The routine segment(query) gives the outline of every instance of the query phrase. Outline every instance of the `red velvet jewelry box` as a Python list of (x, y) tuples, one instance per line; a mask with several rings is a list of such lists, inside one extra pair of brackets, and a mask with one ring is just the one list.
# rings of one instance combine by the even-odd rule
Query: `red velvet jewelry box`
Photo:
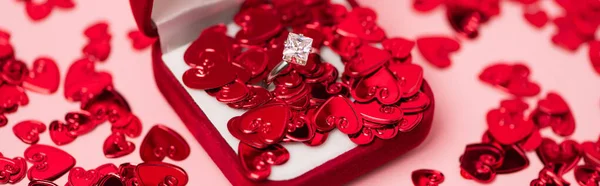
[[(411, 150), (419, 145), (429, 133), (431, 127), (434, 109), (434, 99), (432, 91), (425, 81), (422, 86), (422, 90), (431, 100), (431, 104), (425, 112), (424, 117), (420, 124), (409, 132), (399, 133), (396, 137), (386, 140), (375, 139), (370, 145), (358, 146), (351, 142), (345, 134), (339, 133), (332, 133), (327, 141), (323, 145), (316, 147), (309, 147), (303, 144), (289, 145), (283, 145), (290, 151), (290, 160), (284, 165), (273, 166), (271, 175), (267, 181), (257, 182), (248, 179), (237, 155), (237, 140), (228, 131), (226, 126), (227, 120), (233, 116), (241, 115), (243, 111), (232, 109), (208, 96), (204, 91), (189, 89), (182, 83), (181, 76), (187, 67), (182, 56), (189, 43), (195, 40), (202, 29), (217, 23), (229, 23), (242, 1), (235, 0), (130, 0), (133, 13), (139, 28), (148, 36), (159, 37), (159, 41), (153, 46), (152, 55), (155, 80), (160, 90), (193, 135), (228, 179), (234, 185), (340, 185), (358, 177)], [(330, 55), (328, 61), (333, 64), (335, 55)], [(324, 59), (329, 55), (323, 54)]]

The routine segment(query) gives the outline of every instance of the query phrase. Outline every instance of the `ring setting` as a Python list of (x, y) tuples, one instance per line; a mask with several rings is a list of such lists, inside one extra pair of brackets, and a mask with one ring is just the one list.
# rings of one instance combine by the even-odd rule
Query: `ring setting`
[(307, 64), (308, 57), (312, 50), (312, 45), (313, 39), (305, 36), (301, 34), (296, 34), (290, 32), (284, 44), (284, 48), (283, 52), (282, 61), (279, 63), (272, 69), (267, 78), (267, 84), (270, 84), (274, 78), (278, 76), (282, 71), (288, 67), (290, 63), (299, 65), (304, 66)]

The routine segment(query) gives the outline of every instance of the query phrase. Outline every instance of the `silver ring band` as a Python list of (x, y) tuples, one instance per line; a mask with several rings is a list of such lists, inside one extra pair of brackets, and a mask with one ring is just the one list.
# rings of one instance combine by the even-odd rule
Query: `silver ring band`
[(270, 72), (267, 77), (267, 85), (269, 85), (275, 78), (276, 77), (284, 70), (289, 66), (289, 63), (285, 61), (282, 61), (276, 65)]

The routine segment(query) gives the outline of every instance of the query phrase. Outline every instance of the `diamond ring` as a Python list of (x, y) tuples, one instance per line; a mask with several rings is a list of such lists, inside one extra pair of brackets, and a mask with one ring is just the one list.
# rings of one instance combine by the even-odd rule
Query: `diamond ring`
[(284, 70), (288, 67), (290, 63), (304, 66), (307, 63), (308, 57), (311, 52), (313, 39), (305, 36), (301, 34), (289, 33), (289, 34), (284, 44), (284, 47), (282, 61), (273, 68), (268, 75), (267, 80), (267, 85), (271, 83), (275, 77), (276, 77)]

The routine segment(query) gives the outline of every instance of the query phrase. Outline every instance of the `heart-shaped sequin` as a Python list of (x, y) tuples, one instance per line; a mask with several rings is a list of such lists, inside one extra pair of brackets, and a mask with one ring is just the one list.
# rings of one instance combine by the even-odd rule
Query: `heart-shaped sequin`
[(0, 63), (0, 71), (3, 73), (0, 73), (0, 80), (2, 79), (9, 84), (16, 85), (20, 85), (24, 81), (27, 76), (29, 72), (29, 70), (24, 62), (14, 59), (10, 59), (2, 63)]
[(121, 133), (112, 133), (105, 141), (103, 146), (103, 150), (104, 154), (107, 158), (116, 158), (121, 157), (127, 155), (131, 153), (135, 150), (135, 144), (131, 142), (126, 140), (125, 135)]
[(30, 144), (34, 144), (38, 142), (39, 140), (39, 134), (45, 132), (46, 128), (45, 124), (38, 121), (32, 120), (28, 120), (19, 123), (13, 126), (13, 131), (14, 133), (17, 137), (18, 138), (25, 143)]
[(162, 162), (146, 162), (138, 165), (135, 169), (135, 175), (138, 180), (139, 184), (144, 185), (162, 185), (179, 186), (183, 186), (187, 185), (188, 181), (188, 176), (186, 172), (181, 168), (177, 166), (170, 164)]
[(564, 114), (570, 112), (569, 106), (567, 104), (561, 96), (555, 93), (548, 93), (545, 99), (540, 100), (538, 103), (538, 109), (544, 113), (553, 115), (556, 114)]
[(77, 61), (72, 64), (69, 69), (66, 76), (64, 87), (64, 94), (65, 98), (71, 101), (80, 101), (84, 97), (92, 97), (98, 94), (102, 91), (107, 87), (112, 85), (112, 76), (105, 72), (97, 72), (95, 69), (95, 62), (85, 58)]
[(52, 4), (47, 1), (42, 2), (44, 3), (33, 1), (25, 1), (25, 5), (27, 14), (33, 21), (39, 21), (49, 16), (52, 11), (53, 7), (53, 4)]
[(47, 180), (52, 181), (60, 177), (71, 169), (75, 165), (76, 161), (71, 155), (57, 148), (45, 145), (36, 144), (29, 147), (25, 150), (24, 155), (25, 159), (30, 162), (34, 164), (29, 170), (27, 175), (30, 180)]
[(535, 8), (526, 8), (523, 15), (525, 19), (526, 20), (532, 25), (538, 28), (543, 28), (541, 27), (545, 26), (549, 19), (549, 18), (546, 12), (537, 7)]
[(313, 121), (317, 129), (318, 130), (324, 132), (329, 131), (336, 127), (342, 132), (346, 134), (353, 134), (359, 132), (362, 127), (362, 120), (361, 118), (354, 108), (353, 103), (346, 98), (341, 96), (333, 96), (326, 101), (314, 114)]
[(236, 40), (242, 44), (249, 45), (254, 45), (264, 43), (269, 39), (277, 35), (283, 27), (276, 12), (272, 7), (268, 6), (260, 6), (246, 9), (241, 11), (235, 16), (234, 21), (243, 28), (235, 35)]
[(502, 109), (495, 109), (489, 111), (486, 116), (489, 129), (490, 133), (499, 143), (507, 145), (513, 144), (524, 139), (531, 134), (534, 128), (534, 125), (531, 121), (523, 119), (522, 115), (518, 114), (514, 116)]
[(598, 186), (600, 181), (600, 170), (597, 166), (591, 165), (580, 165), (575, 168), (574, 171), (575, 178), (578, 183), (583, 186)]
[(576, 166), (580, 159), (582, 152), (581, 146), (576, 142), (572, 140), (564, 140), (561, 144), (557, 144), (554, 140), (548, 138), (544, 138), (541, 145), (536, 151), (536, 153), (544, 165), (548, 167), (553, 167), (557, 174), (561, 175), (567, 172)]
[(238, 117), (231, 118), (228, 123), (228, 128), (233, 136), (241, 140), (241, 142), (259, 148), (263, 148), (271, 144), (275, 144), (279, 142), (283, 139), (287, 125), (291, 118), (291, 112), (289, 107), (284, 104), (276, 103), (261, 106), (250, 110)]
[(68, 180), (66, 186), (93, 186), (101, 180), (105, 175), (118, 173), (118, 169), (113, 163), (109, 163), (100, 166), (95, 169), (86, 170), (80, 167), (75, 167), (69, 171)]
[(398, 106), (392, 105), (383, 105), (376, 101), (372, 101), (367, 103), (354, 102), (354, 106), (359, 114), (360, 113), (363, 119), (380, 124), (396, 124), (402, 119), (404, 115), (402, 110)]
[(58, 67), (56, 63), (52, 59), (48, 58), (39, 58), (34, 61), (32, 68), (23, 83), (23, 87), (29, 90), (34, 91), (39, 93), (50, 94), (56, 92), (59, 86), (60, 80), (60, 76)]
[(553, 172), (552, 168), (543, 168), (539, 173), (537, 178), (533, 180), (530, 184), (532, 186), (569, 186), (570, 184), (563, 179), (562, 176)]
[(435, 66), (439, 68), (445, 68), (451, 65), (450, 53), (457, 52), (460, 48), (460, 43), (453, 39), (447, 37), (441, 36), (430, 36), (426, 37), (422, 37), (417, 39), (416, 43), (419, 50), (424, 58), (430, 63)]
[(518, 145), (507, 145), (502, 147), (505, 153), (504, 156), (504, 160), (502, 163), (502, 165), (497, 168), (496, 169), (496, 173), (501, 174), (503, 174), (515, 172), (522, 170), (528, 167), (529, 165), (529, 161), (526, 155), (524, 150)]
[(11, 158), (4, 157), (0, 152), (0, 175), (2, 175), (0, 178), (0, 184), (8, 184), (6, 183), (14, 184), (20, 182), (27, 174), (27, 163), (24, 158), (19, 157)]
[(357, 83), (356, 87), (351, 90), (352, 97), (361, 102), (367, 102), (376, 99), (383, 104), (393, 104), (399, 101), (402, 96), (402, 93), (398, 84), (398, 82), (394, 75), (386, 68), (381, 68), (375, 73), (363, 78)]
[(486, 183), (493, 181), (496, 175), (496, 168), (501, 165), (504, 160), (504, 151), (491, 144), (471, 144), (466, 147), (464, 154), (460, 158), (461, 175), (468, 179), (473, 179), (479, 182)]
[(385, 40), (381, 43), (384, 49), (388, 51), (394, 58), (402, 59), (407, 57), (411, 55), (410, 53), (413, 48), (415, 44), (415, 42), (404, 38), (397, 37), (395, 38), (389, 38)]
[(387, 52), (385, 50), (379, 49), (369, 45), (364, 45), (359, 48), (357, 52), (357, 56), (348, 61), (345, 66), (345, 73), (352, 77), (362, 77), (370, 74), (374, 72), (383, 66), (387, 62), (391, 59), (391, 55)]
[(246, 171), (246, 176), (251, 179), (258, 181), (267, 179), (271, 172), (271, 165), (280, 165), (284, 163), (288, 160), (290, 156), (288, 151), (282, 146), (278, 144), (271, 145), (263, 149), (258, 149), (243, 143), (239, 143), (238, 149), (238, 153), (243, 167)]
[(444, 1), (440, 0), (414, 0), (413, 3), (413, 8), (418, 11), (423, 12), (427, 12), (432, 10), (439, 6)]
[[(226, 61), (222, 61), (226, 58), (216, 59), (208, 58), (204, 58), (201, 65), (197, 65), (194, 67), (187, 70), (183, 75), (182, 79), (185, 85), (191, 88), (200, 89), (208, 89), (217, 88), (223, 86), (228, 83), (232, 82), (236, 77), (236, 71), (231, 71), (231, 64)], [(205, 51), (203, 56), (213, 56), (218, 54), (209, 54), (214, 52)]]
[(183, 160), (189, 156), (190, 152), (190, 148), (184, 138), (180, 136), (177, 132), (163, 125), (154, 125), (146, 135), (140, 147), (140, 156), (144, 162), (157, 161), (162, 161), (166, 157), (178, 161)]
[(57, 121), (55, 120), (50, 123), (48, 127), (49, 132), (51, 140), (56, 144), (59, 145), (64, 145), (70, 143), (76, 139), (78, 135), (74, 135), (72, 131), (70, 130), (70, 126), (66, 124), (61, 121)]
[(411, 178), (414, 185), (417, 186), (437, 186), (442, 183), (445, 179), (444, 175), (439, 171), (435, 170), (425, 169), (420, 169), (412, 172)]
[(408, 98), (415, 95), (420, 89), (423, 81), (423, 70), (421, 66), (413, 64), (407, 63), (390, 63), (388, 67), (389, 69), (395, 76), (398, 80), (399, 87), (402, 92), (402, 98)]
[(587, 141), (583, 143), (582, 142), (583, 155), (584, 161), (588, 164), (600, 167), (600, 145), (598, 145), (598, 142), (595, 142)]

